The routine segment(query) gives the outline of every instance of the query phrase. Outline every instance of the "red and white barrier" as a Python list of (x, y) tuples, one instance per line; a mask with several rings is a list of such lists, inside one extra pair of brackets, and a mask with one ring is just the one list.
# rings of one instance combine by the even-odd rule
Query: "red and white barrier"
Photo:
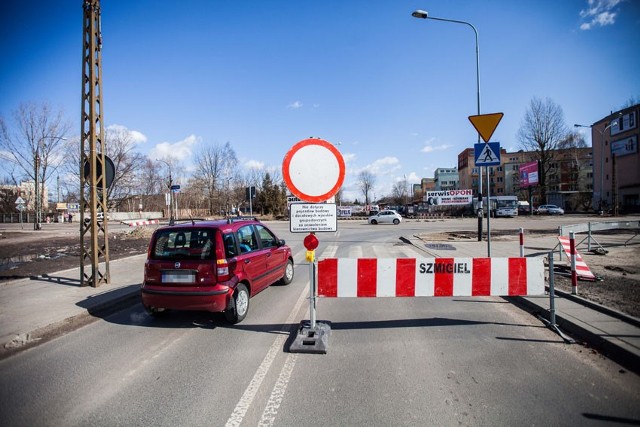
[(143, 221), (138, 221), (130, 222), (128, 223), (130, 227), (136, 226), (149, 225), (158, 224), (159, 222), (159, 220), (147, 220)]
[(331, 258), (318, 261), (318, 295), (325, 297), (405, 297), (428, 296), (495, 296), (542, 295), (545, 291), (543, 258), (535, 257), (525, 258), (397, 258), (387, 259), (363, 258), (356, 259), (342, 258)]
[[(571, 272), (574, 273), (579, 278), (586, 280), (596, 281), (597, 280), (594, 274), (592, 273), (575, 246), (574, 242), (575, 260), (575, 270)], [(569, 260), (572, 260), (571, 239), (568, 237), (559, 236), (558, 239), (562, 245), (563, 249)]]

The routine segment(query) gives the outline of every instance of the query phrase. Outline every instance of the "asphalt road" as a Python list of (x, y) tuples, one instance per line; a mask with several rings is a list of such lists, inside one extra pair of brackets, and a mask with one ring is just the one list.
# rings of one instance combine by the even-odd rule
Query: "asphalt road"
[[(567, 345), (536, 318), (499, 298), (439, 298), (321, 299), (317, 316), (333, 322), (327, 355), (293, 354), (284, 351), (300, 319), (308, 319), (308, 268), (304, 261), (303, 234), (289, 234), (286, 222), (272, 227), (291, 245), (296, 257), (296, 277), (290, 286), (273, 286), (251, 300), (250, 312), (242, 324), (231, 326), (224, 323), (223, 316), (200, 313), (174, 313), (160, 320), (147, 316), (139, 304), (71, 333), (0, 362), (1, 424), (14, 426), (63, 425), (283, 425), (287, 426), (408, 425), (591, 425), (640, 423), (640, 379), (586, 348)], [(398, 226), (372, 226), (354, 222), (341, 225), (338, 234), (320, 234), (319, 256), (356, 257), (424, 256), (409, 245), (400, 244), (399, 235), (437, 229), (439, 222), (405, 223)]]

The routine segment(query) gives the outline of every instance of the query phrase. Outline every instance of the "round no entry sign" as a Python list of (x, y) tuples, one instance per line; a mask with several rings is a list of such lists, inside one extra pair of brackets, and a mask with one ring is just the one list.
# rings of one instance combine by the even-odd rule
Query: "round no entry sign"
[(345, 175), (345, 163), (341, 154), (333, 144), (321, 139), (310, 138), (301, 141), (294, 145), (285, 156), (282, 168), (284, 180), (291, 193), (303, 201), (316, 203), (325, 201), (335, 195), (343, 184)]

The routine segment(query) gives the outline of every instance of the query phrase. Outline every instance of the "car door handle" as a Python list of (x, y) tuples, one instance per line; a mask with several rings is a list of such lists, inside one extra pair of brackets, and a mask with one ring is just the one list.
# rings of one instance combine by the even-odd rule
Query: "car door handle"
[(246, 264), (250, 263), (252, 261), (249, 259), (245, 259), (244, 262)]
[(270, 251), (267, 255), (267, 258), (271, 256), (272, 254)]

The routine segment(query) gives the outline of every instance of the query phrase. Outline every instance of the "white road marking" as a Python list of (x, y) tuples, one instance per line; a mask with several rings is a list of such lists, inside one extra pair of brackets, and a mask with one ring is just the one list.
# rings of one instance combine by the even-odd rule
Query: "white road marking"
[[(230, 417), (226, 423), (226, 427), (239, 426), (242, 422), (273, 362), (289, 336), (283, 333), (277, 336), (239, 401)], [(280, 332), (289, 332), (287, 330), (305, 301), (308, 293), (309, 285), (307, 283), (296, 303), (292, 311), (291, 311)], [(283, 388), (282, 393), (285, 393)]]
[(297, 354), (293, 353), (289, 353), (268, 401), (264, 410), (260, 422), (257, 424), (262, 427), (267, 427), (273, 425), (277, 416), (277, 412), (283, 400), (287, 387), (289, 381), (297, 359)]

